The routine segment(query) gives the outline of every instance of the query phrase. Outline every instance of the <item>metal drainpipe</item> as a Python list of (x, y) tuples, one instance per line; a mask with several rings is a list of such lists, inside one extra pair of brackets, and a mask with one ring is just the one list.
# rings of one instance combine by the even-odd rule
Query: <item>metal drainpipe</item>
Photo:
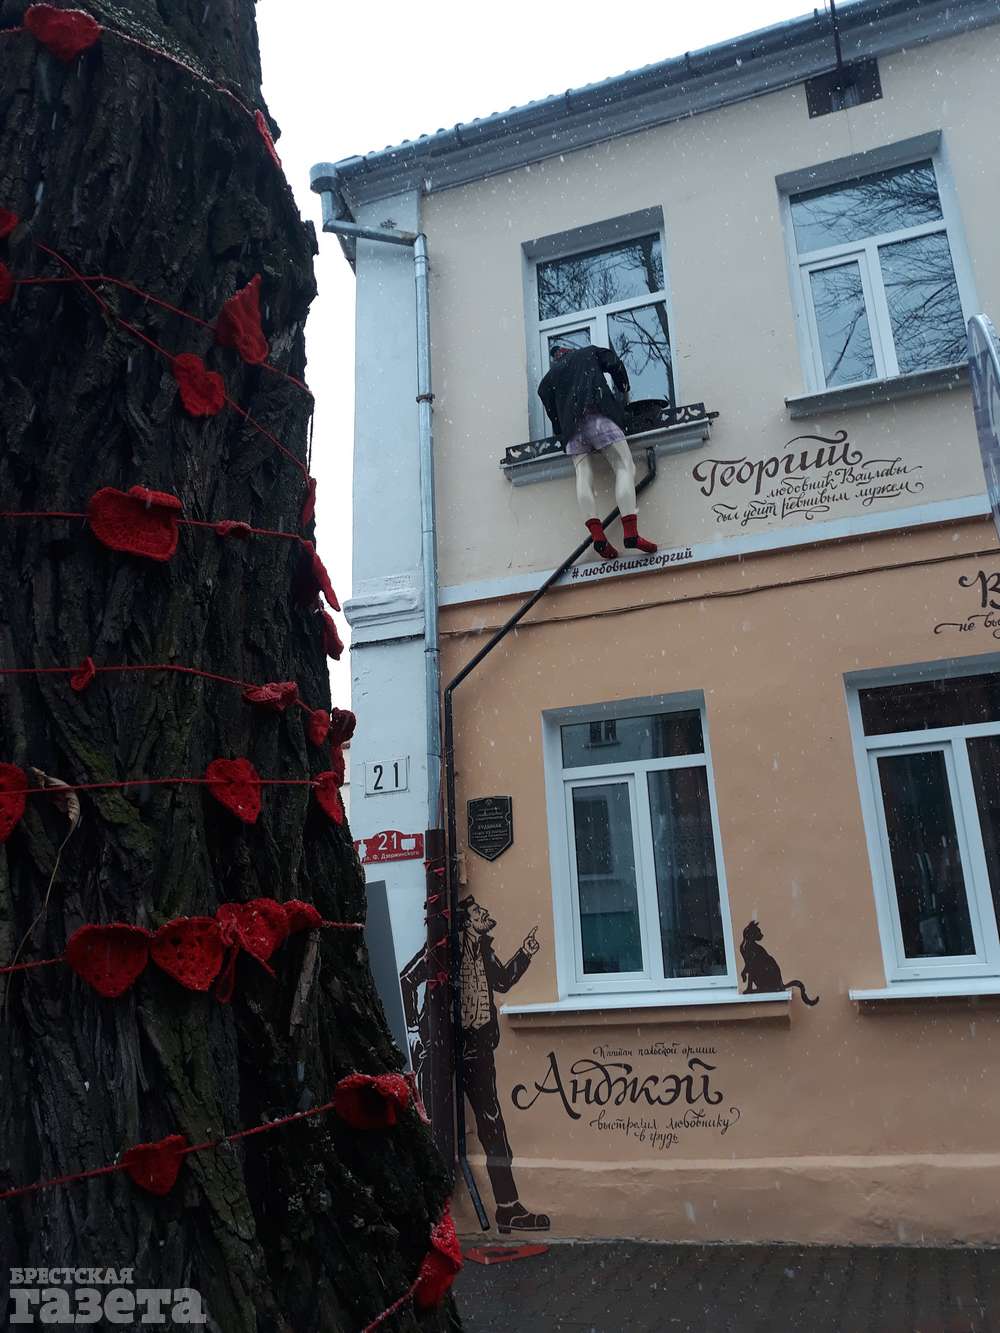
[[(464, 1109), (464, 1078), (460, 980), (461, 940), (458, 918), (459, 884), (459, 863), (454, 752), (454, 721), (453, 696), (456, 689), (494, 649), (592, 544), (590, 537), (579, 544), (567, 558), (494, 634), (463, 668), (449, 681), (444, 690), (444, 761), (447, 813), (448, 883), (448, 904), (450, 912), (450, 938), (452, 1022), (457, 1140), (457, 1157), (482, 1229), (488, 1231), (490, 1224), (468, 1159)], [(641, 494), (656, 477), (657, 467), (655, 449), (646, 449), (647, 472), (636, 488), (636, 494)], [(606, 528), (620, 515), (616, 507), (603, 522)]]
[(447, 988), (435, 985), (432, 969), (444, 971), (437, 959), (447, 940), (445, 837), (441, 822), (441, 718), (438, 607), (438, 571), (436, 533), (429, 283), (427, 244), (425, 234), (362, 225), (336, 218), (332, 178), (326, 168), (314, 168), (311, 186), (321, 196), (324, 232), (407, 247), (413, 250), (416, 315), (418, 435), (424, 625), (427, 803), (425, 842), (427, 951), (429, 970), (425, 1002), (428, 1010), (430, 1078), (429, 1114), (436, 1144), (448, 1163), (454, 1160), (455, 1106), (451, 1073), (450, 1017)]

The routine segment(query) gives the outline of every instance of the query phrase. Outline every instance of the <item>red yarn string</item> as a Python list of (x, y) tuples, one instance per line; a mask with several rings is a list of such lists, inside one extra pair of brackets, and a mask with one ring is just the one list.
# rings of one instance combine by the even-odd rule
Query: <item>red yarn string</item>
[[(35, 242), (36, 247), (67, 269), (73, 277), (94, 299), (108, 318), (156, 351), (172, 364), (176, 357), (133, 324), (116, 313), (91, 285), (89, 281), (74, 268), (70, 262), (50, 247), (41, 242)], [(225, 402), (259, 433), (269, 440), (301, 473), (308, 483), (309, 475), (307, 466), (269, 430), (260, 423), (226, 393)]]
[[(413, 1299), (420, 1279), (418, 1275), (406, 1292), (373, 1321), (364, 1327), (361, 1333), (370, 1333), (379, 1327), (389, 1318), (403, 1308)], [(0, 1198), (5, 1197), (0, 1194)]]
[[(50, 958), (29, 962), (0, 966), (0, 976), (3, 976), (25, 971), (62, 964), (66, 962), (65, 954)], [(365, 924), (361, 922), (344, 922), (323, 920), (309, 926), (309, 929), (325, 929), (349, 931), (365, 929)], [(67, 788), (59, 788), (60, 792)]]
[[(57, 795), (74, 791), (115, 790), (138, 786), (189, 785), (215, 786), (220, 785), (220, 780), (201, 777), (180, 776), (159, 778), (139, 778), (128, 780), (81, 784), (70, 784), (56, 787), (22, 788), (16, 790), (23, 796), (40, 794)], [(312, 779), (282, 779), (257, 777), (254, 781), (257, 786), (298, 786), (319, 787), (319, 783)]]
[[(84, 283), (101, 282), (111, 284), (128, 291), (144, 300), (165, 310), (209, 330), (215, 330), (215, 325), (184, 309), (176, 306), (131, 283), (126, 280), (105, 274), (80, 275)], [(14, 286), (74, 284), (79, 280), (75, 277), (34, 277), (14, 279)], [(271, 363), (261, 363), (261, 368), (288, 381), (307, 394), (310, 398), (314, 396), (306, 383)]]
[[(333, 1101), (321, 1106), (264, 1123), (220, 1138), (195, 1145), (190, 1145), (181, 1150), (178, 1155), (183, 1156), (218, 1148), (235, 1141), (272, 1130), (328, 1112), (333, 1109)], [(24, 1196), (55, 1187), (118, 1172), (127, 1169), (127, 1163), (122, 1161), (107, 1166), (62, 1176), (0, 1192), (0, 1200)]]
[[(87, 519), (88, 515), (83, 512), (49, 511), (0, 511), (0, 519), (43, 519), (47, 518), (64, 519)], [(253, 527), (252, 525), (240, 523), (240, 532), (244, 535), (254, 535), (294, 541), (312, 550), (312, 543), (297, 533)], [(177, 517), (173, 521), (180, 526), (216, 530), (219, 523), (227, 520), (194, 520)]]

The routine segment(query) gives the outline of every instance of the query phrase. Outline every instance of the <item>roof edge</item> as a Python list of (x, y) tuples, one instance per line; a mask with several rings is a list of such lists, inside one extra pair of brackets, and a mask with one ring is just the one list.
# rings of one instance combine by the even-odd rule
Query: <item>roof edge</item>
[[(325, 218), (352, 219), (360, 206), (412, 190), (428, 193), (468, 184), (497, 173), (793, 86), (833, 67), (833, 46), (828, 15), (815, 10), (806, 15), (648, 66), (375, 152), (315, 166), (311, 171), (312, 190), (322, 193)], [(902, 0), (858, 0), (840, 12), (842, 45), (846, 61), (875, 57), (959, 35), (1000, 22), (996, 0)], [(348, 260), (354, 264), (354, 246), (344, 245)]]

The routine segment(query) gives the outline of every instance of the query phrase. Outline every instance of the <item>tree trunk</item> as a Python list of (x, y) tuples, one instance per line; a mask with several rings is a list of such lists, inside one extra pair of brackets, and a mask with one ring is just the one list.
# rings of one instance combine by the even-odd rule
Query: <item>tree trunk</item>
[[(212, 323), (225, 300), (260, 272), (271, 363), (301, 378), (315, 242), (250, 115), (194, 74), (107, 31), (92, 49), (63, 64), (25, 32), (0, 39), (0, 203), (23, 219), (0, 253), (16, 278), (67, 276), (36, 242), (60, 252), (79, 273), (117, 276)], [(186, 989), (151, 965), (122, 999), (103, 999), (61, 965), (10, 977), (0, 1032), (0, 1190), (112, 1163), (125, 1147), (181, 1132), (193, 1145), (324, 1103), (342, 1075), (399, 1069), (357, 932), (325, 931), (291, 937), (273, 957), (274, 979), (243, 955), (231, 1006)], [(360, 1330), (413, 1282), (449, 1188), (449, 1177), (412, 1109), (393, 1130), (360, 1132), (328, 1114), (187, 1158), (173, 1191), (158, 1199), (118, 1172), (0, 1203), (0, 1272), (27, 1266), (133, 1267), (137, 1287), (199, 1289), (215, 1330)], [(305, 485), (298, 469), (232, 408), (198, 419), (183, 411), (168, 359), (116, 323), (80, 283), (20, 286), (0, 312), (0, 511), (82, 511), (98, 488), (142, 485), (181, 497), (188, 520), (242, 519), (258, 528), (298, 532)], [(308, 786), (264, 787), (259, 821), (244, 825), (200, 787), (161, 785), (81, 794), (82, 822), (66, 843), (67, 814), (54, 799), (28, 796), (26, 815), (0, 849), (0, 962), (11, 958), (51, 892), (21, 959), (56, 958), (81, 924), (123, 922), (148, 927), (252, 898), (305, 899), (330, 920), (357, 921), (364, 913), (364, 885), (347, 826), (337, 827), (318, 808)], [(0, 519), (0, 667), (174, 663), (253, 682), (294, 680), (312, 708), (330, 704), (319, 618), (292, 596), (302, 550), (293, 542), (182, 527), (176, 556), (162, 564), (105, 548), (82, 520)], [(248, 756), (263, 777), (304, 778), (331, 767), (330, 750), (309, 744), (299, 709), (277, 714), (247, 705), (236, 687), (182, 673), (103, 673), (81, 694), (60, 674), (0, 676), (0, 759), (74, 784), (202, 774), (215, 757)], [(255, 109), (262, 104), (253, 0), (84, 0), (98, 21), (175, 56)], [(227, 393), (305, 462), (311, 400), (299, 387), (214, 345), (212, 333), (107, 282), (94, 288), (106, 304), (171, 353), (194, 352), (223, 375)], [(0, 28), (20, 26), (28, 0), (0, 0)], [(450, 1307), (418, 1320), (425, 1330), (459, 1326)], [(405, 1308), (385, 1328), (417, 1328), (417, 1317)]]

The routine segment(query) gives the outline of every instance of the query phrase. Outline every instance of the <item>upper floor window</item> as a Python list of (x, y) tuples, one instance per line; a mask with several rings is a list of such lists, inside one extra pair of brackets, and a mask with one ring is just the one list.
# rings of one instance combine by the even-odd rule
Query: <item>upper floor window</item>
[(608, 347), (617, 353), (628, 371), (633, 399), (674, 399), (673, 378), (661, 236), (655, 232), (624, 241), (536, 263), (539, 366), (548, 369), (553, 340), (580, 346), (592, 344)]
[(1000, 939), (997, 924), (1000, 907), (1000, 674), (986, 673), (891, 684), (857, 691), (857, 714), (866, 766), (861, 777), (875, 832), (874, 870), (888, 981), (1000, 974)]
[(735, 986), (717, 819), (700, 707), (634, 712), (619, 704), (609, 719), (606, 710), (570, 710), (550, 732), (550, 806), (559, 934), (562, 938), (561, 979), (565, 990), (580, 993)]
[(928, 159), (857, 177), (839, 184), (790, 195), (789, 206), (799, 280), (798, 294), (809, 343), (811, 388), (819, 390), (865, 381), (879, 380), (958, 363), (966, 360), (966, 326), (956, 269), (955, 240), (950, 234), (934, 162)]

